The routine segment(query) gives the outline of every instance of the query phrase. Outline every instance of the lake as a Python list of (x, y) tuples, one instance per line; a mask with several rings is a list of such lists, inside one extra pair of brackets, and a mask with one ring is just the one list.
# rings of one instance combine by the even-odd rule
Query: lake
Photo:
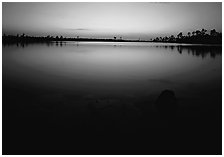
[[(74, 135), (73, 133), (81, 135), (85, 133), (85, 137), (99, 137), (98, 134), (108, 136), (107, 131), (114, 133), (120, 131), (115, 135), (121, 137), (129, 135), (127, 132), (135, 130), (147, 139), (153, 137), (141, 130), (156, 128), (153, 133), (161, 138), (165, 138), (158, 132), (163, 128), (183, 128), (184, 134), (189, 133), (185, 140), (198, 139), (190, 147), (199, 154), (203, 151), (192, 147), (198, 144), (205, 144), (205, 149), (215, 147), (215, 149), (206, 149), (209, 153), (213, 154), (220, 143), (219, 137), (220, 137), (221, 120), (222, 76), (222, 46), (216, 46), (167, 43), (119, 42), (55, 42), (46, 44), (4, 45), (2, 50), (3, 90), (3, 128), (5, 128), (5, 132), (9, 132), (5, 138), (5, 151), (23, 152), (22, 146), (18, 148), (18, 141), (24, 140), (31, 143), (28, 133), (32, 132), (40, 134), (34, 139), (38, 141), (42, 137), (51, 137), (51, 145), (55, 135), (50, 130), (67, 129), (74, 132), (63, 132), (63, 134)], [(174, 91), (177, 100), (178, 108), (175, 114), (175, 122), (170, 124), (155, 108), (155, 103), (160, 93), (166, 89)], [(212, 137), (208, 137), (210, 144), (204, 142), (204, 134), (208, 134), (208, 130), (202, 133), (205, 128), (213, 128)], [(135, 151), (138, 154), (158, 154), (142, 148)], [(184, 148), (179, 148), (180, 152), (173, 153), (171, 149), (163, 152), (174, 154), (184, 153)], [(89, 146), (97, 154), (107, 154), (108, 150), (106, 149), (100, 153), (96, 151), (95, 147)], [(13, 129), (19, 128), (25, 128), (17, 133), (12, 133)], [(43, 154), (51, 154), (51, 151), (43, 148)], [(24, 146), (29, 147), (31, 154), (36, 150), (25, 144)], [(94, 135), (84, 132), (90, 128)], [(130, 136), (137, 140), (137, 135), (133, 136), (133, 131)], [(84, 154), (80, 149), (80, 152), (74, 154)], [(166, 114), (167, 119), (173, 118)], [(127, 154), (124, 148), (122, 154)], [(19, 135), (24, 135), (23, 140)], [(45, 128), (45, 132), (42, 132), (42, 128)], [(193, 128), (197, 131), (191, 132)], [(152, 140), (157, 141), (158, 137)], [(57, 137), (63, 141), (63, 138)], [(179, 137), (174, 138), (176, 141)], [(17, 138), (17, 142), (13, 141)]]
[[(25, 47), (10, 46), (3, 47), (3, 77), (7, 77), (7, 80), (14, 81), (20, 83), (30, 83), (31, 86), (54, 88), (65, 90), (81, 91), (87, 94), (100, 95), (100, 96), (108, 94), (119, 95), (125, 96), (126, 95), (138, 96), (140, 94), (155, 94), (167, 88), (175, 90), (179, 95), (186, 94), (186, 92), (201, 92), (196, 90), (203, 87), (210, 88), (215, 88), (214, 83), (221, 82), (221, 48), (216, 47), (205, 49), (200, 51), (200, 46), (170, 44), (150, 43), (107, 43), (81, 42), (75, 43), (71, 42), (67, 42), (60, 45), (55, 43), (51, 45), (37, 44), (29, 45)], [(188, 91), (189, 86), (192, 86), (192, 90)]]

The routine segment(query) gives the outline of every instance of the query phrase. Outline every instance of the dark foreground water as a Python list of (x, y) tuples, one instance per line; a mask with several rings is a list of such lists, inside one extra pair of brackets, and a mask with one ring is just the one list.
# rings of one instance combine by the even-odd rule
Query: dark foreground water
[[(222, 124), (221, 120), (222, 90), (222, 64), (221, 47), (215, 46), (151, 43), (112, 43), (90, 42), (64, 42), (62, 43), (18, 45), (4, 45), (2, 53), (3, 85), (3, 154), (221, 154), (221, 131)], [(175, 94), (177, 107), (173, 108), (168, 101), (164, 111), (157, 108), (156, 100), (164, 89), (172, 90)]]

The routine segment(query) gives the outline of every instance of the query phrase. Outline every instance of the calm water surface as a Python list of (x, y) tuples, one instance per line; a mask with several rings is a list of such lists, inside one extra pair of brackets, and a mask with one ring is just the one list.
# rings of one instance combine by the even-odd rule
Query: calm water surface
[(202, 88), (218, 88), (221, 78), (221, 48), (217, 47), (185, 45), (172, 44), (150, 43), (114, 43), (110, 42), (106, 43), (96, 42), (65, 42), (67, 43), (38, 44), (34, 44), (22, 46), (3, 46), (3, 77), (10, 81), (29, 84), (33, 86), (51, 88), (74, 91), (83, 92), (87, 94), (94, 94), (103, 95), (107, 94), (122, 95), (130, 95), (135, 96), (139, 94), (153, 94), (165, 89), (171, 89), (176, 91), (180, 94), (186, 95), (187, 92), (193, 93), (198, 91)]
[[(205, 154), (218, 154), (221, 144), (221, 123), (222, 66), (221, 47), (194, 45), (187, 45), (152, 43), (133, 43), (67, 42), (63, 43), (16, 45), (4, 45), (2, 54), (3, 70), (3, 138), (4, 154), (59, 154), (108, 154), (112, 153), (117, 154), (161, 154), (162, 149), (166, 154)], [(164, 112), (157, 111), (154, 102), (165, 88), (175, 91), (178, 106), (175, 111), (171, 109)]]

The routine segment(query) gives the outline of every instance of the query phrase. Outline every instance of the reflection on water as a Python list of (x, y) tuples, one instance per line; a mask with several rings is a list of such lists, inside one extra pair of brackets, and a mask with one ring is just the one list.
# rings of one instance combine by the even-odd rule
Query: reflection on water
[(66, 46), (67, 43), (71, 44), (75, 46), (79, 46), (79, 44), (84, 45), (82, 44), (87, 45), (84, 43), (95, 45), (95, 44), (99, 46), (100, 45), (127, 46), (144, 46), (161, 48), (170, 49), (175, 51), (177, 50), (180, 54), (184, 51), (191, 55), (200, 56), (203, 58), (207, 56), (209, 53), (210, 57), (211, 57), (215, 58), (216, 56), (221, 54), (222, 47), (221, 46), (209, 45), (200, 45), (184, 44), (166, 43), (116, 43), (111, 43), (111, 42), (104, 44), (106, 43), (94, 42), (90, 43), (86, 42), (85, 43), (81, 42), (75, 42), (71, 43), (71, 42), (62, 41), (60, 42), (54, 42), (36, 43), (20, 43), (14, 44), (10, 43), (6, 44), (3, 44), (3, 47), (13, 46), (16, 45), (17, 47), (21, 47), (24, 48), (30, 45), (39, 45), (54, 46), (58, 46), (63, 47), (61, 46)]
[(210, 46), (206, 45), (208, 46), (198, 45), (178, 45), (174, 46), (173, 45), (169, 46), (155, 46), (158, 47), (164, 47), (166, 49), (170, 49), (174, 51), (178, 51), (180, 54), (185, 53), (187, 52), (190, 56), (191, 55), (204, 58), (208, 55), (210, 55), (210, 57), (215, 58), (217, 54), (218, 55), (222, 55), (221, 54), (222, 49), (221, 46)]
[(160, 91), (166, 88), (176, 89), (180, 89), (191, 84), (195, 84), (203, 86), (204, 83), (211, 83), (212, 81), (221, 79), (221, 47), (215, 46), (187, 45), (152, 43), (117, 43), (85, 42), (73, 43), (75, 42), (58, 42), (54, 43), (21, 45), (5, 45), (3, 48), (3, 77), (13, 81), (30, 83), (34, 85), (38, 85), (61, 88), (63, 89), (87, 91), (106, 93), (128, 92), (133, 94), (137, 92), (151, 92)]
[[(184, 154), (188, 148), (190, 154), (202, 154), (206, 151), (210, 154), (217, 154), (217, 148), (220, 144), (221, 100), (222, 66), (221, 47), (183, 44), (141, 43), (72, 42), (19, 45), (4, 45), (2, 57), (3, 65), (3, 127), (5, 151), (10, 154), (35, 154), (37, 149), (43, 154), (110, 154), (113, 148), (115, 154), (160, 154), (160, 150), (167, 149), (167, 154)], [(49, 149), (50, 144), (54, 149)], [(198, 149), (199, 144), (203, 149)], [(96, 141), (101, 143), (96, 145)]]

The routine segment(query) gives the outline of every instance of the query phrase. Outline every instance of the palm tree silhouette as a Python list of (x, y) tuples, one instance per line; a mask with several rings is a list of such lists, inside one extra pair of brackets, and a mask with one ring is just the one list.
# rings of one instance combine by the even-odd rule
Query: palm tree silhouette
[(183, 33), (181, 31), (177, 36), (177, 38), (181, 39), (183, 35)]
[(213, 28), (210, 32), (211, 37), (212, 36), (216, 36), (217, 34), (216, 30), (214, 29)]
[(191, 33), (189, 31), (188, 33), (188, 37), (190, 37)]
[(206, 35), (204, 34), (208, 31), (207, 30), (203, 28), (201, 31), (201, 34), (204, 35)]
[(201, 35), (201, 31), (197, 30), (196, 31), (196, 36), (197, 36)]

